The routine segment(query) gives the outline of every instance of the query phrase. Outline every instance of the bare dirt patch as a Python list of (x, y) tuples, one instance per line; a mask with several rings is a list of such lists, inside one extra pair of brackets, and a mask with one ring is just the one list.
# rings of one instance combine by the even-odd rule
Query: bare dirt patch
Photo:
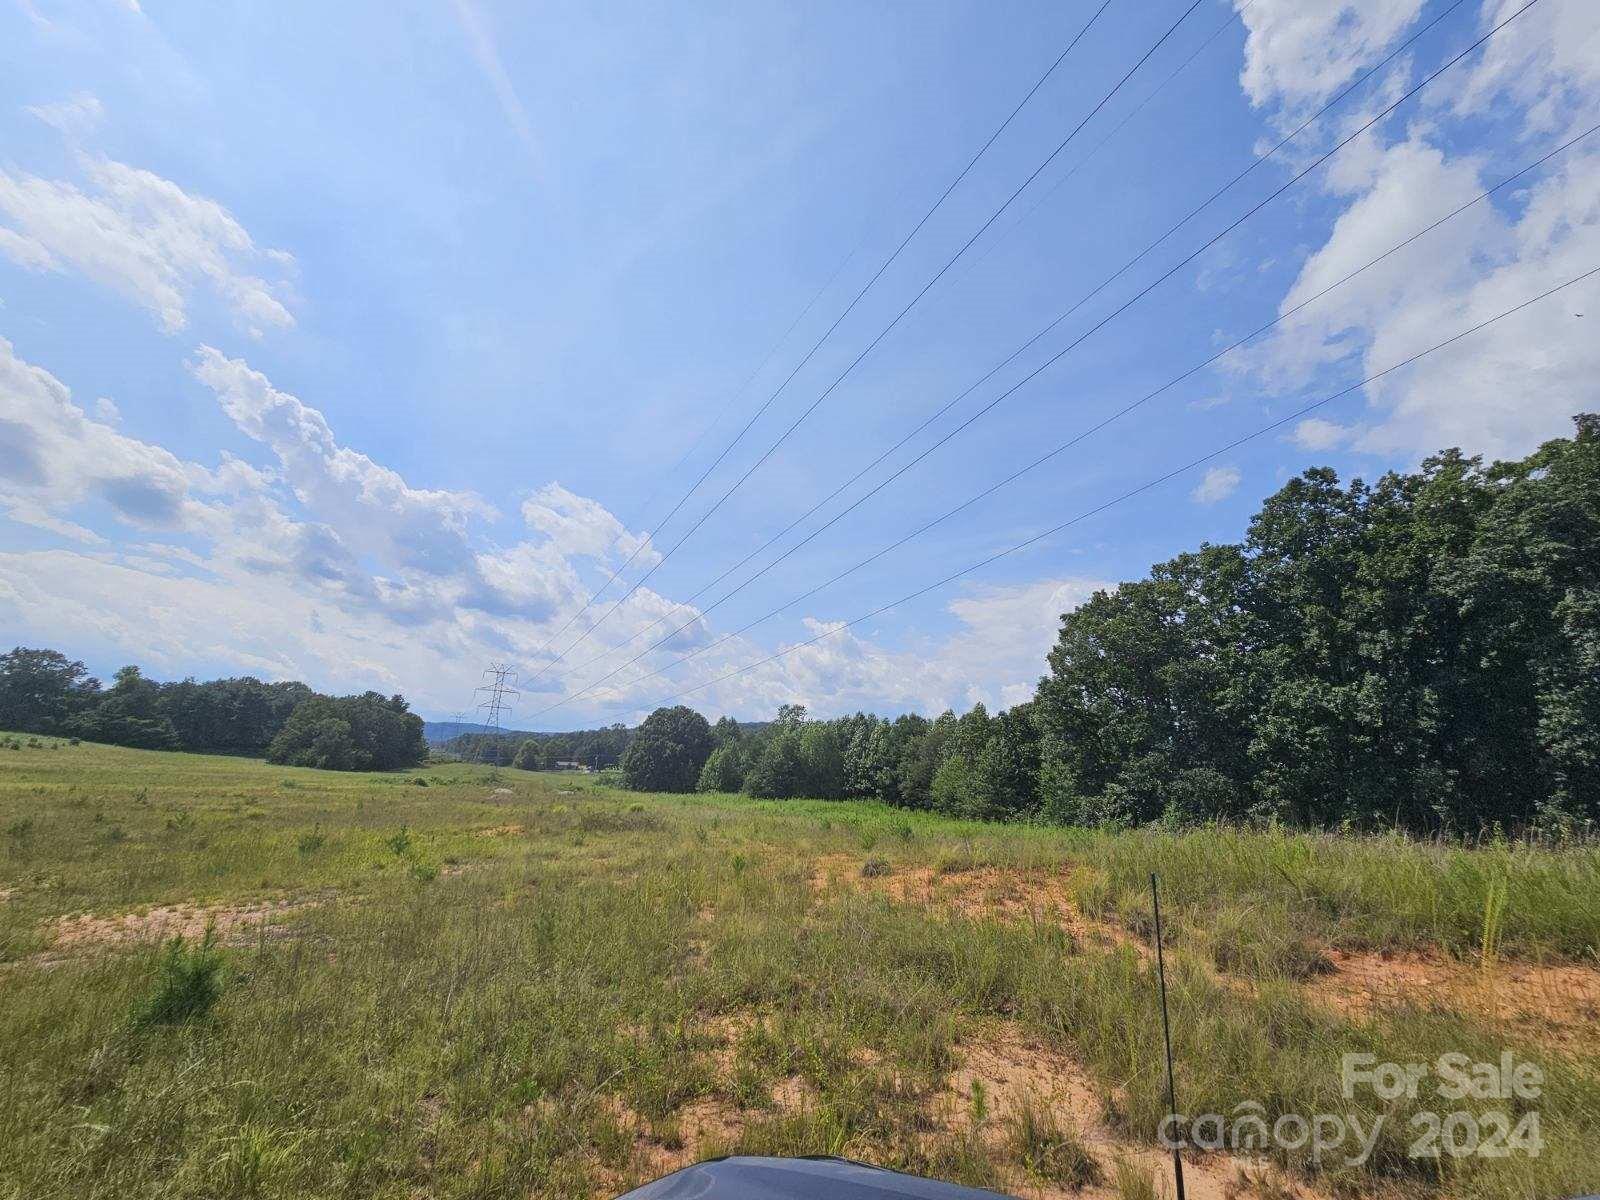
[[(1157, 1195), (1170, 1189), (1171, 1165), (1168, 1152), (1138, 1143), (1112, 1128), (1107, 1116), (1107, 1096), (1081, 1064), (1049, 1044), (1012, 1023), (997, 1023), (964, 1041), (958, 1049), (961, 1061), (944, 1088), (929, 1100), (928, 1114), (939, 1135), (974, 1138), (1003, 1169), (1007, 1188), (1017, 1194), (1047, 1200), (1111, 1200), (1119, 1194), (1115, 1185), (1116, 1163), (1129, 1162), (1157, 1181)], [(1102, 1168), (1104, 1180), (1077, 1190), (1029, 1175), (1016, 1161), (1010, 1143), (1015, 1120), (1025, 1108), (1050, 1113), (1062, 1127), (1078, 1136)], [(1271, 1196), (1312, 1198), (1318, 1194), (1264, 1162), (1226, 1154), (1185, 1155), (1186, 1194), (1198, 1200), (1235, 1200), (1255, 1193), (1265, 1184), (1275, 1189)]]
[(1452, 1012), (1529, 1040), (1569, 1049), (1591, 1048), (1600, 1017), (1600, 969), (1581, 965), (1547, 965), (1504, 960), (1489, 967), (1436, 954), (1330, 953), (1336, 971), (1307, 984), (1307, 994), (1346, 1014), (1365, 1016), (1401, 1006)]
[(1073, 868), (1018, 868), (975, 866), (953, 871), (924, 866), (890, 867), (887, 874), (862, 876), (863, 860), (843, 853), (817, 859), (810, 882), (816, 892), (840, 884), (884, 895), (899, 903), (915, 904), (974, 919), (995, 919), (1018, 924), (1056, 924), (1081, 941), (1103, 946), (1136, 944), (1127, 932), (1114, 924), (1094, 920), (1082, 914), (1073, 891)]
[(477, 836), (492, 838), (501, 838), (518, 836), (526, 832), (525, 825), (512, 823), (476, 830)]
[(322, 900), (297, 900), (286, 898), (241, 905), (221, 906), (182, 904), (159, 906), (114, 916), (90, 914), (60, 918), (55, 924), (55, 949), (76, 948), (94, 945), (122, 945), (165, 940), (174, 936), (199, 939), (211, 927), (224, 942), (246, 943), (288, 915), (319, 905)]
[(686, 1100), (663, 1121), (646, 1120), (615, 1094), (599, 1098), (619, 1127), (632, 1133), (634, 1144), (629, 1164), (633, 1177), (644, 1179), (668, 1173), (734, 1147), (752, 1121), (770, 1119), (773, 1115), (803, 1111), (817, 1102), (817, 1092), (810, 1082), (797, 1075), (784, 1076), (769, 1087), (769, 1104), (747, 1108), (729, 1095), (739, 1060), (738, 1049), (740, 1042), (761, 1020), (754, 1012), (739, 1011), (711, 1016), (698, 1024), (695, 1033), (710, 1044), (703, 1052), (714, 1066), (717, 1082), (715, 1091)]

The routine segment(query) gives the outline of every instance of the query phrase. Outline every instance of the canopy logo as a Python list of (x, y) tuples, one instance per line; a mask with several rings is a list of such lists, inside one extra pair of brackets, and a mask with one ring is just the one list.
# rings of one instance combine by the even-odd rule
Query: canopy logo
[[(1540, 1067), (1505, 1050), (1497, 1062), (1480, 1061), (1454, 1050), (1426, 1063), (1380, 1062), (1373, 1054), (1345, 1054), (1341, 1061), (1341, 1091), (1345, 1099), (1354, 1101), (1365, 1094), (1385, 1103), (1389, 1111), (1302, 1114), (1282, 1113), (1270, 1120), (1265, 1106), (1252, 1100), (1236, 1105), (1230, 1117), (1215, 1112), (1193, 1117), (1173, 1113), (1162, 1120), (1157, 1138), (1165, 1149), (1229, 1150), (1238, 1153), (1308, 1150), (1316, 1163), (1339, 1155), (1345, 1165), (1361, 1166), (1371, 1159), (1389, 1121), (1403, 1119), (1394, 1110), (1401, 1101), (1441, 1101), (1442, 1105), (1413, 1111), (1403, 1118), (1409, 1139), (1405, 1153), (1413, 1159), (1537, 1156), (1543, 1151), (1539, 1110), (1531, 1106), (1542, 1094), (1544, 1075)], [(1444, 1109), (1444, 1103), (1489, 1102), (1485, 1105)]]

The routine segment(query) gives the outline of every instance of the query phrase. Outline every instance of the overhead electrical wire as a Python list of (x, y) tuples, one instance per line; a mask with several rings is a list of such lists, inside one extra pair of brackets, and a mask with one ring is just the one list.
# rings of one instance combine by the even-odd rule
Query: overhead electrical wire
[(1066, 147), (1087, 124), (1204, 0), (1194, 0), (1184, 12), (1033, 172), (938, 271), (830, 384), (779, 436), (646, 572), (583, 633), (553, 660), (540, 668), (537, 677), (561, 660), (613, 614), (750, 478), (838, 386), (890, 333), (1009, 206)]
[[(768, 351), (759, 364), (729, 396), (720, 409), (674, 466), (660, 478), (656, 487), (640, 507), (641, 523), (644, 514), (650, 510), (670, 479), (690, 460), (727, 413), (768, 365), (865, 244), (863, 239), (847, 254)], [(546, 637), (534, 653), (540, 655), (577, 620), (593, 601), (592, 595), (589, 602), (574, 612), (563, 625)], [(602, 554), (601, 559), (609, 557), (628, 531), (619, 521), (619, 528)], [(640, 545), (647, 543), (651, 535), (647, 535)]]
[[(757, 556), (785, 537), (797, 527), (891, 456), (924, 430), (1018, 358), (1054, 329), (1080, 309), (1107, 286), (1136, 264), (1211, 204), (1244, 179), (1257, 167), (1269, 159), (1312, 124), (1369, 80), (1373, 78), (1418, 39), (1461, 4), (1465, 0), (1456, 0), (1451, 6), (1436, 15), (1434, 19), (1417, 31), (1383, 60), (1363, 74), (1304, 121), (1293, 131), (1264, 153), (1257, 155), (1253, 161), (1199, 205), (1192, 210), (1117, 271), (1055, 318), (1019, 347), (963, 391), (932, 413), (898, 441), (819, 501), (780, 531), (721, 574), (645, 626), (631, 637), (581, 665), (555, 677), (558, 681), (566, 679), (609, 657), (646, 634), (657, 625), (670, 618), (673, 613), (691, 604), (702, 595)], [(802, 542), (784, 555), (763, 567), (743, 583), (735, 591), (740, 590), (769, 570), (790, 553), (805, 543)], [(1195, 254), (1202, 253), (1223, 236), (1232, 231), (1230, 226)], [(1303, 172), (1282, 189), (1293, 185), (1308, 172)], [(807, 536), (807, 540), (819, 533), (820, 529)], [(715, 607), (715, 603), (700, 613)], [(984, 411), (994, 406), (992, 402)], [(728, 597), (724, 596), (717, 604)], [(904, 467), (897, 474), (903, 473)], [(658, 642), (651, 650), (657, 648)]]
[(1213, 460), (1421, 360), (1600, 273), (1600, 264), (1524, 301), (1330, 395), (1324, 397), (1052, 527), (847, 622), (832, 625), (827, 631), (719, 676), (658, 699), (653, 705), (658, 707), (786, 657), (846, 630), (875, 618), (1091, 518)]
[(1143, 111), (1207, 49), (1254, 4), (1255, 0), (1248, 0), (1238, 8), (1230, 9), (1225, 19), (1170, 73), (1135, 106), (1080, 159), (1039, 195), (1026, 211), (993, 238), (960, 278), (964, 280), (972, 274), (1014, 233), (1025, 224), (1067, 183), (1092, 161), (1099, 152), (1131, 121)]
[[(772, 393), (756, 410), (741, 429), (677, 502), (564, 626), (563, 631), (588, 610), (676, 514), (778, 398), (788, 385), (832, 335), (972, 170), (977, 163), (1061, 65), (1110, 4), (1112, 0), (1103, 0), (1099, 7), (950, 183)], [(565, 650), (549, 663), (539, 667), (532, 678), (536, 680), (566, 655)], [(579, 638), (580, 643), (601, 621), (597, 621)], [(627, 595), (631, 595), (638, 587), (637, 582)]]
[[(558, 678), (565, 679), (617, 652), (693, 601), (788, 534), (1018, 358), (1252, 172), (1385, 67), (1465, 1), (1457, 0), (1368, 71), (1358, 78), (1124, 264), (963, 391), (928, 416), (912, 430), (765, 543), (624, 642)], [(824, 524), (699, 613), (695, 617), (624, 664), (629, 665), (654, 650), (764, 574), (1018, 390), (1240, 226), (1497, 33), (1538, 0), (1528, 0), (1522, 7), (1465, 48), (1230, 224), (1095, 325), (1019, 380)]]
[[(769, 612), (661, 667), (627, 681), (633, 685), (673, 669), (779, 615), (925, 533), (1044, 464), (1274, 328), (1463, 213), (1506, 188), (1600, 130), (1596, 124), (1422, 228), (1234, 342), (1005, 477), (876, 552)], [(588, 694), (688, 627), (684, 625), (655, 645), (574, 694), (533, 714), (535, 718)]]

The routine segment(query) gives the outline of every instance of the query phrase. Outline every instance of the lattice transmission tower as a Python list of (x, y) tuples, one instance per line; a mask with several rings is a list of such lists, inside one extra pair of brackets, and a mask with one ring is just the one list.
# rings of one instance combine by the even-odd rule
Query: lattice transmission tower
[(478, 744), (475, 760), (482, 761), (485, 747), (492, 742), (497, 745), (503, 726), (503, 718), (511, 712), (520, 693), (516, 687), (517, 679), (515, 670), (504, 662), (491, 662), (483, 673), (484, 683), (475, 690), (482, 698), (477, 706), (482, 716), (481, 722), (482, 736)]

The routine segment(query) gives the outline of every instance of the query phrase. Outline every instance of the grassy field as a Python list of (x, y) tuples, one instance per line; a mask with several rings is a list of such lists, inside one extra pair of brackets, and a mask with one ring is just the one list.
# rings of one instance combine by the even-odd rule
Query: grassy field
[[(1105, 833), (965, 824), (863, 804), (634, 795), (604, 790), (585, 778), (449, 765), (395, 775), (337, 775), (226, 758), (144, 752), (10, 737), (0, 753), (0, 1198), (603, 1196), (697, 1158), (725, 1152), (835, 1153), (1031, 1196), (1160, 1196), (1164, 1183), (1155, 1130), (1166, 1109), (1147, 876), (1162, 873), (1179, 1106), (1186, 1113), (1340, 1114), (1383, 1123), (1364, 1164), (1306, 1147), (1189, 1156), (1191, 1196), (1414, 1195), (1542, 1199), (1600, 1189), (1600, 854), (1500, 845), (1469, 849), (1265, 832)], [(1451, 1049), (1488, 1062), (1509, 1050), (1545, 1073), (1537, 1100), (1462, 1099), (1450, 1109), (1539, 1113), (1542, 1153), (1413, 1159), (1410, 1120), (1438, 1099), (1341, 1094), (1341, 1055), (1426, 1063)]]

